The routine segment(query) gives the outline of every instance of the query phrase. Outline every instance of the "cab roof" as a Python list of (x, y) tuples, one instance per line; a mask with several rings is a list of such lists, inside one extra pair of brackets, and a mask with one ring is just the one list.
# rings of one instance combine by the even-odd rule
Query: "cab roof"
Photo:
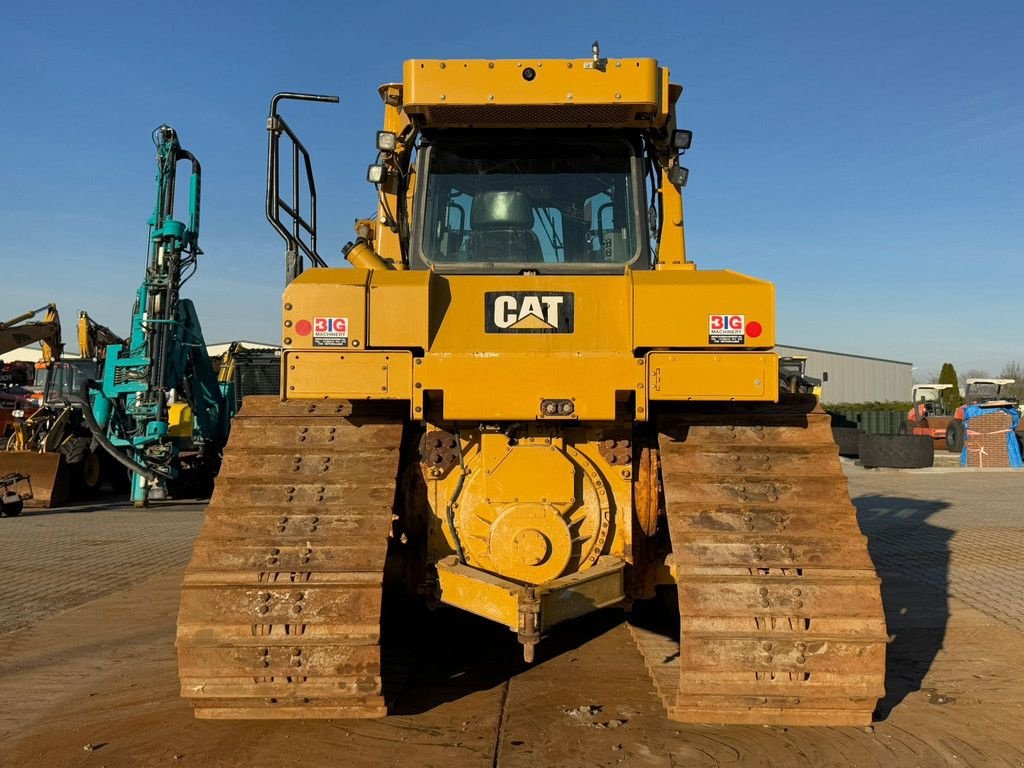
[(679, 86), (670, 87), (668, 70), (650, 58), (561, 59), (461, 60), (411, 59), (403, 64), (403, 109), (418, 127), (506, 128), (579, 127), (655, 128), (665, 126), (673, 103), (681, 91)]

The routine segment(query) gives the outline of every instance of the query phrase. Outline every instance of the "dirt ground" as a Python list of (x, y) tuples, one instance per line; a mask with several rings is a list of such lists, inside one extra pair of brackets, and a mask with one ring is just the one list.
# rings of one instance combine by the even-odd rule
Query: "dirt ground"
[(203, 512), (199, 505), (175, 505), (138, 511), (113, 504), (57, 512), (43, 510), (0, 521), (5, 588), (0, 610), (0, 766), (376, 766), (882, 766), (1023, 766), (1024, 751), (1024, 472), (867, 471), (848, 465), (852, 494), (881, 576), (890, 635), (886, 696), (871, 729), (683, 726), (665, 719), (620, 611), (609, 611), (559, 628), (538, 648), (538, 663), (525, 668), (511, 632), (449, 610), (430, 614), (418, 635), (428, 639), (386, 720), (303, 722), (212, 722), (196, 720), (178, 694), (173, 640), (180, 577)]

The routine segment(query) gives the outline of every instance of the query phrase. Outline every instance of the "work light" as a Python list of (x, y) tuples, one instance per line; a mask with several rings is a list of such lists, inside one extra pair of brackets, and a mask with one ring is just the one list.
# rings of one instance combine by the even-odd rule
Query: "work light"
[(367, 176), (367, 181), (374, 184), (381, 184), (387, 179), (387, 172), (385, 166), (381, 164), (373, 164), (368, 167)]

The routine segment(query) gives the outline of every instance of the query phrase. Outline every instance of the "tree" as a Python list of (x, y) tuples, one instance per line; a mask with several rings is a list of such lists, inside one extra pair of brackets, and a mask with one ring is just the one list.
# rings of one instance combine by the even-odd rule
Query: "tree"
[(958, 388), (959, 384), (957, 374), (954, 367), (951, 363), (947, 362), (942, 365), (939, 377), (939, 383), (952, 385), (952, 387), (942, 392), (942, 400), (947, 412), (951, 413), (964, 402)]
[(1007, 396), (1017, 398), (1019, 401), (1024, 402), (1024, 366), (1019, 362), (1015, 360), (1009, 362), (1004, 365), (998, 378), (1015, 379), (1015, 384), (1005, 386), (1002, 391)]
[(959, 380), (961, 388), (966, 388), (967, 379), (983, 379), (992, 378), (988, 370), (976, 368), (966, 369), (964, 373), (959, 375)]

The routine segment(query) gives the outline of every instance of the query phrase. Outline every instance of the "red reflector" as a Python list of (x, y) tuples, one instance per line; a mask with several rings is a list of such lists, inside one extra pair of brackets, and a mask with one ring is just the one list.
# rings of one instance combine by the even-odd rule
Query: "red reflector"
[(762, 333), (763, 329), (761, 324), (756, 321), (747, 322), (746, 329), (746, 334), (751, 338), (758, 338)]
[(301, 336), (308, 336), (312, 330), (311, 322), (305, 319), (301, 319), (296, 322), (295, 327), (295, 332)]

